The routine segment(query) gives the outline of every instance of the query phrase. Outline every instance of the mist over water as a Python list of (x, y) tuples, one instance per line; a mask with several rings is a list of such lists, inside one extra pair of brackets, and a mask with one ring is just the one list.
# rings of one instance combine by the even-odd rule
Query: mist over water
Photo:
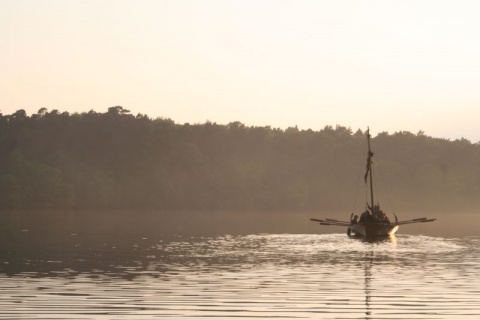
[[(171, 232), (164, 232), (160, 221), (127, 226), (124, 222), (116, 224), (112, 221), (103, 225), (99, 221), (87, 228), (80, 223), (53, 228), (39, 225), (17, 226), (8, 232), (9, 243), (3, 234), (0, 261), (0, 319), (131, 319), (220, 317), (225, 318), (249, 317), (253, 318), (380, 319), (478, 319), (480, 315), (480, 238), (469, 236), (444, 236), (409, 233), (405, 226), (396, 237), (370, 242), (348, 238), (342, 229), (324, 229), (314, 223), (315, 233), (294, 234), (284, 233), (179, 234), (172, 220)], [(426, 228), (431, 234), (439, 231)], [(335, 233), (320, 234), (323, 230)]]

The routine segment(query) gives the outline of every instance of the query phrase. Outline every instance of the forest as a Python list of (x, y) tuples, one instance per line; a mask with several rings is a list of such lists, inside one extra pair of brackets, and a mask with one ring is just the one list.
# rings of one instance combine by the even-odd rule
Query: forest
[[(133, 115), (124, 107), (116, 106), (103, 113), (93, 111), (73, 114), (43, 108), (30, 116), (22, 109), (8, 115), (0, 114), (0, 210), (124, 210), (169, 212), (182, 210), (291, 211), (311, 210), (351, 212), (354, 207), (365, 207), (366, 196), (363, 178), (367, 156), (365, 132), (340, 126), (327, 126), (320, 130), (300, 130), (295, 127), (284, 129), (247, 126), (237, 121), (224, 125), (209, 122), (192, 124), (177, 124), (172, 119), (160, 118), (152, 119), (145, 115)], [(403, 210), (455, 212), (459, 211), (470, 212), (480, 209), (480, 144), (464, 139), (454, 141), (427, 136), (422, 132), (383, 132), (371, 138), (374, 158), (376, 190), (386, 190), (386, 196), (376, 195), (383, 205), (391, 204), (395, 210)]]

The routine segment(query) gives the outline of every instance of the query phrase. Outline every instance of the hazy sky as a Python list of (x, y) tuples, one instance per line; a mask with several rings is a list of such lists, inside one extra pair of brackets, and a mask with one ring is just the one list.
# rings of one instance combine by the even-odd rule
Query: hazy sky
[(154, 1), (50, 0), (46, 1), (0, 0), (0, 111), (7, 115), (23, 107), (30, 115), (42, 107), (72, 112), (93, 110), (104, 113), (110, 106), (121, 105), (135, 114), (143, 113), (153, 117), (168, 117), (179, 123), (212, 121), (223, 124), (238, 120), (248, 125), (321, 129), (326, 125), (343, 125), (353, 129), (371, 127), (374, 132), (407, 130), (415, 133), (422, 129), (429, 135), (454, 139), (464, 137), (478, 143), (480, 138), (480, 1), (452, 0), (383, 0), (373, 1), (351, 0), (275, 0), (192, 0)]

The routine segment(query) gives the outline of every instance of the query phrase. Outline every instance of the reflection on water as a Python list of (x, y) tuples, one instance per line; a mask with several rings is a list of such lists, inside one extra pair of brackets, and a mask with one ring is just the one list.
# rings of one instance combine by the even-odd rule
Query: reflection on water
[(479, 238), (448, 239), (431, 237), (402, 235), (375, 242), (366, 242), (349, 238), (344, 234), (312, 235), (273, 234), (240, 236), (195, 237), (127, 236), (115, 240), (101, 235), (70, 234), (61, 239), (55, 238), (31, 239), (30, 232), (26, 230), (15, 235), (15, 244), (2, 245), (0, 265), (0, 319), (130, 319), (219, 317), (350, 319), (480, 319)]

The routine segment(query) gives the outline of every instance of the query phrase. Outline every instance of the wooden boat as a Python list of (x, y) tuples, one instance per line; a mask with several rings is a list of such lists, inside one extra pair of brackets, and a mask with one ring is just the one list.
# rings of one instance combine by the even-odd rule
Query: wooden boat
[(368, 128), (367, 133), (368, 155), (367, 159), (366, 172), (364, 177), (365, 183), (369, 185), (370, 198), (370, 202), (364, 212), (360, 214), (360, 216), (352, 214), (349, 221), (344, 221), (333, 219), (318, 219), (312, 218), (311, 221), (319, 222), (322, 225), (347, 227), (347, 234), (350, 236), (354, 236), (367, 238), (386, 237), (395, 234), (401, 224), (402, 225), (416, 223), (431, 222), (437, 219), (418, 218), (399, 222), (397, 216), (393, 213), (395, 220), (396, 221), (392, 223), (381, 209), (379, 204), (375, 205), (374, 202), (373, 179), (372, 170), (372, 158), (374, 154), (371, 150), (370, 138), (371, 138)]

